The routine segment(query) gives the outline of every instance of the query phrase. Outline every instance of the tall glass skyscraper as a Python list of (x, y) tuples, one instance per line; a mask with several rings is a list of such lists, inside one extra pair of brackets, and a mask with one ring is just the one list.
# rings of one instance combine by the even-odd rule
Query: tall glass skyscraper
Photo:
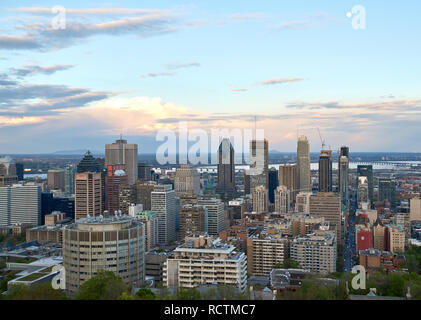
[(297, 144), (297, 189), (301, 192), (311, 192), (310, 177), (310, 147), (309, 142), (305, 136), (299, 136)]

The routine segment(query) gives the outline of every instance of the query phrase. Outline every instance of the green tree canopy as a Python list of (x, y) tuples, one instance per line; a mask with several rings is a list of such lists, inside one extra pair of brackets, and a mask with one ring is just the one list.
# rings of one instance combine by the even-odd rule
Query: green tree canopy
[(127, 291), (127, 287), (124, 283), (122, 279), (110, 271), (99, 270), (97, 275), (88, 280), (81, 285), (77, 294), (76, 299), (81, 300), (117, 300), (121, 296), (123, 292)]
[(149, 289), (145, 288), (141, 288), (143, 289), (140, 289), (136, 292), (135, 297), (136, 300), (154, 300), (156, 299), (156, 295)]
[(60, 290), (53, 289), (50, 283), (45, 283), (37, 285), (31, 287), (21, 284), (17, 284), (10, 287), (7, 294), (2, 298), (8, 300), (63, 300), (68, 299), (64, 291)]

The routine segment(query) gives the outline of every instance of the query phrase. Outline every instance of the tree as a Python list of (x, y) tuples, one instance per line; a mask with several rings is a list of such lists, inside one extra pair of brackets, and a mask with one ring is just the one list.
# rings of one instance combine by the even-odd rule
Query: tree
[(220, 284), (216, 288), (212, 288), (206, 291), (203, 295), (203, 300), (245, 300), (249, 298), (244, 294), (238, 291), (238, 289), (233, 286), (225, 285)]
[(156, 295), (149, 289), (143, 288), (141, 289), (140, 289), (136, 292), (135, 297), (136, 300), (154, 300), (156, 299)]
[(79, 300), (117, 300), (123, 293), (123, 292), (127, 291), (127, 287), (124, 283), (122, 279), (110, 271), (99, 270), (96, 276), (92, 277), (81, 285), (79, 289), (78, 293), (76, 297)]
[(301, 267), (299, 263), (293, 259), (292, 258), (288, 258), (286, 259), (285, 259), (281, 266), (282, 269), (300, 269)]
[(195, 288), (185, 288), (181, 287), (177, 290), (176, 295), (176, 300), (201, 300), (201, 296), (199, 291)]
[(31, 287), (21, 284), (17, 284), (10, 287), (7, 294), (2, 298), (8, 300), (64, 300), (68, 298), (63, 290), (59, 290), (53, 289), (50, 283), (44, 283)]

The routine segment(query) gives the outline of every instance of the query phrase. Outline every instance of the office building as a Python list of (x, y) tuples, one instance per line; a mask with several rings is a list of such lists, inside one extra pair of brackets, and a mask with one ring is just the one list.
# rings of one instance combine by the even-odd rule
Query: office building
[[(369, 204), (371, 207), (374, 203), (374, 186), (373, 169), (372, 165), (358, 165), (357, 168), (357, 182), (358, 184), (360, 180), (359, 177), (367, 177), (368, 191)], [(357, 189), (358, 189), (358, 185), (357, 184)]]
[(12, 160), (9, 156), (5, 156), (7, 157), (0, 158), (0, 187), (6, 186), (10, 186), (17, 183), (18, 181), (18, 177), (16, 173), (16, 165), (14, 160)]
[(200, 175), (196, 169), (190, 167), (190, 165), (182, 164), (181, 167), (176, 169), (174, 180), (174, 188), (177, 195), (184, 193), (186, 193), (198, 195), (200, 192)]
[(184, 241), (185, 237), (194, 234), (198, 232), (208, 232), (207, 224), (208, 220), (206, 207), (199, 205), (185, 204), (187, 205), (182, 206), (180, 212), (180, 240)]
[(278, 185), (281, 186), (286, 186), (290, 192), (291, 196), (291, 203), (295, 202), (296, 195), (298, 194), (298, 190), (297, 177), (298, 179), (297, 165), (286, 164), (284, 165), (279, 166), (278, 179)]
[(208, 234), (212, 236), (218, 236), (220, 232), (224, 230), (225, 226), (224, 215), (224, 204), (218, 199), (202, 199), (198, 200), (198, 204), (205, 207), (207, 210), (207, 218), (208, 216), (207, 222)]
[(125, 169), (128, 179), (129, 184), (134, 184), (138, 177), (138, 148), (137, 144), (127, 144), (127, 140), (124, 140), (120, 137), (121, 138), (112, 144), (106, 144), (105, 149), (105, 165), (108, 166), (108, 165), (123, 164), (125, 165)]
[(396, 225), (389, 225), (388, 228), (389, 242), (389, 246), (388, 251), (397, 253), (401, 253), (405, 252), (405, 233), (404, 229), (400, 226)]
[(269, 203), (274, 204), (275, 202), (275, 189), (279, 186), (278, 177), (278, 171), (274, 168), (270, 168), (268, 171), (268, 195)]
[(139, 163), (138, 166), (138, 180), (145, 182), (147, 181), (151, 181), (152, 179), (152, 167), (144, 163)]
[(107, 174), (105, 179), (106, 189), (106, 203), (105, 208), (112, 214), (119, 211), (120, 207), (119, 200), (119, 190), (120, 186), (128, 185), (128, 179), (127, 175), (125, 171), (125, 165), (121, 164), (117, 164), (115, 165), (107, 165)]
[(310, 198), (312, 195), (312, 193), (310, 192), (300, 192), (297, 196), (296, 198), (295, 209), (298, 213), (309, 213), (310, 211)]
[[(145, 252), (151, 251), (158, 243), (158, 223), (159, 223), (157, 214), (151, 211), (143, 211), (138, 213), (134, 213), (130, 212), (130, 215), (136, 217), (139, 221), (143, 223), (144, 227), (145, 243)], [(136, 207), (132, 205), (130, 211)]]
[(144, 283), (144, 241), (143, 224), (136, 219), (129, 216), (114, 216), (111, 218), (105, 218), (99, 216), (79, 219), (73, 224), (65, 226), (63, 232), (63, 265), (66, 271), (65, 275), (66, 291), (71, 294), (76, 293), (81, 284), (97, 274), (99, 270), (111, 271), (123, 279), (126, 284), (133, 287), (141, 287)]
[(14, 184), (13, 186), (8, 186), (0, 187), (0, 226), (8, 226), (16, 224), (23, 224), (36, 226), (41, 224), (41, 189), (39, 186)]
[(383, 178), (379, 178), (379, 182), (378, 183), (379, 187), (378, 200), (383, 202), (387, 200), (390, 204), (392, 209), (396, 209), (396, 183), (394, 180), (390, 179)]
[(290, 208), (290, 195), (291, 193), (286, 186), (281, 185), (276, 188), (274, 197), (275, 199), (275, 212), (278, 213), (288, 213)]
[(341, 202), (345, 209), (349, 209), (349, 158), (345, 156), (341, 156), (339, 160), (339, 164), (338, 168), (339, 168), (338, 174), (339, 180), (339, 192), (341, 200)]
[(151, 211), (157, 214), (158, 218), (158, 244), (162, 244), (164, 245), (177, 240), (176, 232), (176, 218), (177, 212), (175, 191), (173, 190), (171, 185), (155, 185), (153, 190), (151, 193)]
[(421, 199), (419, 198), (411, 198), (409, 204), (410, 202), (410, 221), (421, 221)]
[(103, 181), (101, 173), (84, 172), (86, 173), (77, 173), (75, 176), (75, 219), (83, 218), (89, 216), (98, 216), (102, 214), (103, 210), (103, 203), (102, 199), (103, 195), (102, 188), (102, 181)]
[(120, 185), (118, 190), (119, 196), (118, 194), (119, 202), (119, 209), (122, 213), (123, 214), (127, 214), (129, 213), (129, 209), (131, 205), (136, 203), (136, 197), (137, 195), (136, 190), (136, 186), (134, 185)]
[(58, 190), (65, 191), (65, 171), (61, 169), (56, 169), (58, 170), (48, 170), (47, 177), (49, 190)]
[[(299, 136), (297, 144), (297, 188), (299, 192), (311, 192), (310, 169), (310, 162), (311, 164), (310, 155), (310, 147), (309, 142), (305, 136)], [(279, 184), (282, 184), (281, 180)]]
[(218, 174), (218, 179), (216, 192), (224, 199), (229, 199), (235, 196), (236, 192), (235, 179), (235, 156), (234, 149), (229, 139), (225, 138), (221, 142), (218, 149), (218, 164), (217, 168)]
[(357, 224), (355, 230), (356, 242), (356, 246), (357, 254), (360, 250), (364, 250), (369, 249), (374, 247), (373, 244), (373, 236), (371, 228), (367, 225), (361, 225)]
[(361, 177), (358, 177), (357, 200), (357, 207), (358, 209), (367, 210), (371, 208), (371, 202), (369, 196), (369, 186), (367, 177), (363, 176), (359, 176)]
[(102, 172), (102, 170), (101, 166), (98, 161), (94, 158), (90, 151), (87, 151), (82, 159), (77, 166), (77, 173), (81, 173), (90, 172), (97, 173)]
[(332, 192), (333, 190), (333, 181), (332, 177), (333, 173), (332, 166), (332, 151), (330, 150), (322, 150), (319, 159), (319, 192)]
[(253, 211), (257, 213), (267, 213), (268, 211), (268, 192), (266, 187), (262, 185), (255, 187), (252, 193)]
[(247, 287), (247, 259), (244, 253), (237, 252), (235, 246), (221, 243), (220, 239), (211, 237), (206, 235), (194, 235), (186, 238), (184, 244), (178, 247), (173, 251), (173, 255), (166, 260), (164, 267), (164, 277), (163, 282), (167, 287), (176, 289), (181, 287), (186, 288), (194, 288), (203, 285), (209, 285), (213, 284), (233, 286), (243, 293)]
[(265, 140), (250, 140), (250, 190), (252, 193), (256, 186), (264, 186), (267, 190), (268, 186), (268, 140), (264, 139)]

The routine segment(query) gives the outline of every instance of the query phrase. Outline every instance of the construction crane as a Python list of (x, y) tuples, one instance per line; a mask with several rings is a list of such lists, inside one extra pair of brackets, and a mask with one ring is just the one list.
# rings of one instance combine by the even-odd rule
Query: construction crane
[(321, 142), (322, 146), (322, 150), (324, 150), (326, 145), (325, 142), (322, 137), (321, 134), (319, 127), (317, 127), (317, 128)]

